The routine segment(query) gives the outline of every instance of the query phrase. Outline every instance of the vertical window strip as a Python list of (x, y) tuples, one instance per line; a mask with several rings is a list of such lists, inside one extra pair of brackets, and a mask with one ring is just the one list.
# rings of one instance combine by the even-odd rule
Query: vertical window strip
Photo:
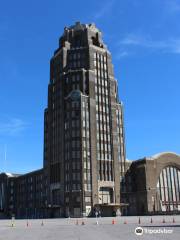
[(172, 200), (174, 204), (176, 201), (176, 195), (175, 188), (175, 184), (174, 180), (175, 180), (174, 176), (174, 172), (172, 167), (170, 167), (171, 182), (172, 192)]
[(171, 201), (170, 196), (170, 190), (169, 192), (170, 188), (169, 190), (170, 185), (169, 180), (169, 168), (165, 168), (166, 174), (167, 187), (168, 201), (167, 200), (168, 208), (169, 211), (170, 207), (170, 199)]
[(178, 190), (177, 186), (178, 188), (177, 183), (177, 177), (176, 172), (177, 172), (175, 168), (173, 168), (173, 171), (174, 183), (175, 197), (176, 201), (175, 199), (177, 205), (178, 199)]
[(171, 174), (170, 167), (167, 168), (168, 174), (168, 184), (169, 198), (169, 204), (170, 210), (173, 210), (172, 205), (173, 198), (172, 189), (171, 178)]
[(165, 197), (164, 184), (162, 171), (160, 175), (160, 179), (161, 193), (161, 197), (162, 201), (165, 201)]
[(166, 186), (166, 182), (167, 184), (166, 177), (166, 173), (164, 169), (163, 169), (162, 173), (163, 179), (164, 193), (164, 203), (166, 207), (166, 202), (168, 201), (168, 197), (167, 199), (168, 195), (167, 197)]
[(177, 170), (177, 174), (178, 184), (178, 196), (180, 202), (180, 170)]

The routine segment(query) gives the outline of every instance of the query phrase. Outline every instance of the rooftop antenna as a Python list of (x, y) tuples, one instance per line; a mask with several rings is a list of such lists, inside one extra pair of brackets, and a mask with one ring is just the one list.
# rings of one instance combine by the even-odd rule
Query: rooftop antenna
[(6, 167), (7, 157), (7, 145), (5, 143), (4, 148), (4, 173), (6, 171)]

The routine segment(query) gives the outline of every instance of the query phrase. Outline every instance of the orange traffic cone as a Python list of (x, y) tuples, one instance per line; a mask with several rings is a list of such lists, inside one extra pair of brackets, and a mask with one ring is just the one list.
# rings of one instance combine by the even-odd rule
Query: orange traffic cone
[(115, 220), (113, 218), (112, 220), (112, 224), (114, 225), (115, 224)]

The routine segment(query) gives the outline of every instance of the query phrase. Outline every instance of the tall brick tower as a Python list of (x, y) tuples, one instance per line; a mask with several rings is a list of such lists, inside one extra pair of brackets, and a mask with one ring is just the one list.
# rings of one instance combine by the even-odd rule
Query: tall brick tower
[(93, 214), (95, 210), (100, 210), (102, 215), (110, 215), (115, 211), (120, 210), (120, 180), (123, 175), (125, 166), (125, 149), (122, 104), (118, 97), (118, 86), (117, 81), (114, 77), (111, 55), (101, 37), (101, 33), (94, 24), (82, 24), (78, 22), (73, 26), (69, 27), (65, 27), (63, 35), (59, 40), (59, 48), (55, 51), (50, 63), (50, 82), (48, 88), (48, 106), (45, 110), (44, 145), (44, 163), (45, 173), (47, 180), (47, 205), (52, 216), (80, 216)]

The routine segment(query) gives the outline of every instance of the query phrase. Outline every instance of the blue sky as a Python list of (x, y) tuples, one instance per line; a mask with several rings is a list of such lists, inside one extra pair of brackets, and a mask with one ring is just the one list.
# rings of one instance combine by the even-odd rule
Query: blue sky
[[(86, 1), (78, 0), (74, 1), (42, 0), (36, 1), (8, 0), (1, 2), (0, 11), (0, 104), (1, 108), (0, 115), (0, 171), (17, 172), (24, 172), (33, 170), (42, 166), (43, 156), (43, 112), (47, 102), (47, 87), (49, 79), (49, 61), (58, 44), (58, 38), (62, 34), (64, 27), (72, 24), (77, 21), (88, 23), (94, 22), (103, 33), (103, 39), (112, 53), (115, 75), (118, 80), (120, 97), (124, 104), (127, 159), (136, 159), (163, 151), (172, 151), (180, 153), (180, 96), (179, 92), (180, 86), (180, 0), (97, 0)], [(6, 162), (4, 155), (6, 148)]]

